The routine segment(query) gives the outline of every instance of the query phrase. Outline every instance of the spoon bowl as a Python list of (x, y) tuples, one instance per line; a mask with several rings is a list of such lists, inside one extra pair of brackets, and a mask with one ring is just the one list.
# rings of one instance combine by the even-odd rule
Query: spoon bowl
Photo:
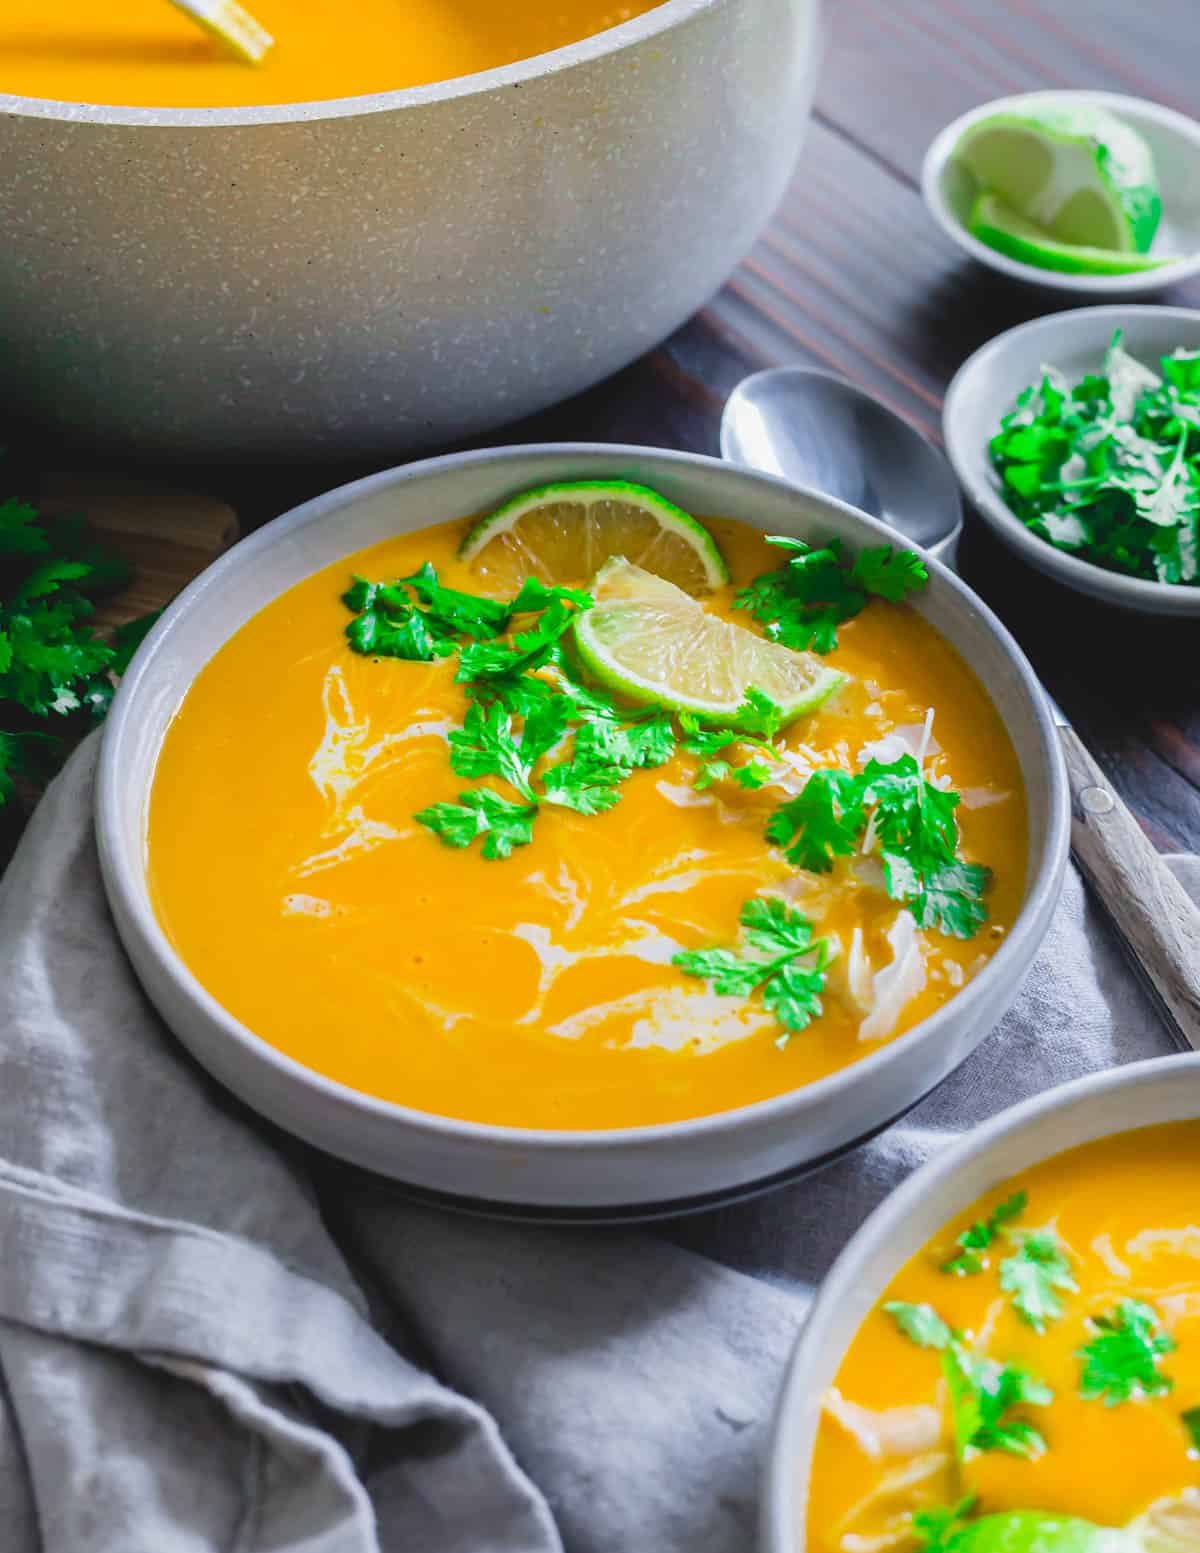
[(963, 522), (958, 483), (944, 458), (921, 434), (885, 406), (840, 377), (816, 369), (783, 366), (747, 376), (729, 396), (721, 421), (720, 445), (723, 458), (822, 491), (883, 521), (909, 540), (952, 567)]

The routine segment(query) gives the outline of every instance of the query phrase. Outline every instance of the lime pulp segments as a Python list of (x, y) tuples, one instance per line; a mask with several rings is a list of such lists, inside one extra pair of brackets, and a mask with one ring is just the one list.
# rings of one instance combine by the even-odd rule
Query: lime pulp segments
[(472, 526), (458, 553), (498, 590), (518, 587), (530, 573), (549, 583), (586, 583), (610, 556), (622, 555), (693, 594), (708, 593), (730, 580), (727, 565), (710, 533), (698, 521), (653, 490), (628, 481), (598, 480), (554, 483), (518, 495)]
[(618, 556), (606, 562), (591, 585), (594, 607), (580, 614), (574, 625), (575, 644), (587, 669), (600, 683), (636, 703), (693, 713), (706, 722), (755, 732), (757, 719), (745, 707), (748, 689), (758, 689), (779, 707), (785, 724), (818, 707), (844, 682), (846, 676), (812, 654), (793, 651), (711, 613), (681, 589)]
[(1036, 105), (987, 117), (964, 132), (953, 155), (970, 172), (980, 190), (1000, 196), (1012, 208), (1060, 243), (1132, 254), (1148, 252), (1161, 216), (1161, 203), (1151, 150), (1138, 132), (1102, 107), (1079, 103)]

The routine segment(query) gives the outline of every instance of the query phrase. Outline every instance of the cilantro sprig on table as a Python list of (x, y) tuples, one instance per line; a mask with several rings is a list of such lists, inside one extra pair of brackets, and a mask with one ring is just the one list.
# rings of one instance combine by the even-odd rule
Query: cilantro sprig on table
[(722, 948), (683, 951), (673, 956), (673, 963), (686, 973), (709, 981), (715, 994), (747, 998), (760, 989), (763, 1003), (785, 1029), (775, 1044), (785, 1047), (792, 1032), (801, 1030), (821, 1014), (827, 967), (837, 951), (829, 938), (813, 939), (813, 923), (779, 897), (754, 897), (745, 903), (738, 918), (744, 930), (743, 943), (734, 949)]
[(814, 771), (797, 797), (779, 806), (767, 825), (767, 839), (783, 849), (788, 860), (814, 872), (828, 872), (838, 856), (849, 856), (858, 850), (878, 850), (889, 896), (907, 905), (919, 925), (958, 938), (971, 938), (987, 918), (983, 897), (990, 881), (989, 869), (963, 860), (958, 856), (959, 834), (955, 813), (960, 797), (928, 782), (912, 754), (887, 764), (873, 760), (857, 775), (835, 768)]
[(1042, 1454), (1047, 1447), (1044, 1438), (1032, 1421), (1013, 1410), (1030, 1405), (1047, 1406), (1053, 1399), (1053, 1391), (1021, 1364), (1000, 1362), (971, 1349), (931, 1306), (893, 1301), (883, 1306), (903, 1335), (921, 1346), (938, 1351), (949, 1394), (959, 1455), (963, 1460), (984, 1451), (999, 1451), (1031, 1458)]
[(1200, 586), (1200, 352), (1179, 351), (1161, 359), (1159, 374), (1124, 352), (1119, 329), (1114, 335), (1102, 370), (1071, 386), (1052, 368), (1020, 395), (990, 444), (991, 460), (1002, 479), (1006, 503), (1032, 531), (1053, 545), (1112, 571), (1173, 584)]
[(846, 557), (837, 539), (818, 547), (784, 536), (768, 536), (768, 542), (788, 552), (788, 559), (776, 570), (760, 575), (735, 596), (734, 606), (747, 611), (764, 626), (766, 635), (788, 647), (827, 654), (837, 646), (837, 627), (859, 614), (873, 595), (896, 603), (926, 583), (929, 575), (918, 554), (886, 544), (861, 550), (852, 560)]
[(81, 518), (46, 518), (28, 503), (12, 498), (0, 502), (0, 805), (10, 800), (19, 777), (36, 784), (50, 778), (68, 749), (67, 732), (103, 719), (113, 698), (114, 677), (122, 673), (156, 614), (121, 627), (109, 641), (98, 636), (92, 627), (96, 596), (120, 589), (130, 578), (126, 561), (92, 537)]
[(1110, 1313), (1090, 1318), (1089, 1326), (1094, 1335), (1078, 1352), (1083, 1364), (1079, 1393), (1086, 1399), (1101, 1399), (1108, 1406), (1139, 1399), (1164, 1395), (1173, 1389), (1173, 1380), (1160, 1371), (1160, 1358), (1177, 1348), (1174, 1339), (1162, 1329), (1161, 1321), (1151, 1305), (1139, 1299), (1125, 1299)]

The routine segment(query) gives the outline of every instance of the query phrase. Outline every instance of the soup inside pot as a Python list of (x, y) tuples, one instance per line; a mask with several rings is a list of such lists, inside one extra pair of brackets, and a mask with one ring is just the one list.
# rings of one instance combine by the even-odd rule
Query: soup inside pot
[(26, 96), (107, 105), (166, 107), (231, 107), (325, 100), (393, 90), (456, 78), (510, 64), (581, 40), (655, 8), (657, 0), (410, 0), (251, 0), (249, 10), (277, 41), (261, 63), (251, 67), (231, 57), (167, 0), (120, 0), (119, 4), (98, 4), (91, 0), (5, 0), (0, 10), (0, 90)]

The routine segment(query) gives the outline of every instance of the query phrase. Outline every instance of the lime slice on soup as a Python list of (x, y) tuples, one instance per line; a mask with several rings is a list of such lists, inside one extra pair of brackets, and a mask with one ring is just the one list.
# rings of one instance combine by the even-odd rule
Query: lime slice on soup
[(729, 581), (728, 568), (713, 538), (699, 522), (649, 488), (629, 482), (608, 480), (555, 483), (523, 493), (471, 527), (458, 553), (499, 592), (517, 591), (529, 575), (560, 585), (587, 581), (610, 557), (623, 556), (691, 594), (707, 593)]
[(1014, 1510), (985, 1515), (954, 1528), (943, 1544), (943, 1553), (1139, 1553), (1139, 1546), (1126, 1531), (1102, 1527), (1082, 1519), (1037, 1511)]
[(1000, 113), (979, 122), (963, 133), (953, 156), (970, 171), (981, 190), (995, 194), (1057, 242), (1130, 254), (1148, 251), (1162, 212), (1152, 152), (1135, 130), (1104, 109), (1086, 104), (1065, 102)]
[(172, 4), (195, 22), (228, 53), (247, 64), (258, 64), (274, 45), (274, 39), (237, 0), (171, 0)]
[(979, 240), (1017, 260), (1045, 269), (1068, 273), (1091, 274), (1119, 274), (1150, 270), (1170, 261), (1168, 256), (1154, 256), (1058, 242), (1034, 223), (1021, 215), (996, 195), (984, 193), (977, 198), (970, 215), (967, 228)]
[(710, 724), (761, 732), (761, 719), (747, 704), (747, 691), (755, 688), (778, 707), (784, 724), (820, 706), (847, 678), (812, 653), (796, 652), (707, 612), (695, 598), (673, 583), (619, 556), (606, 561), (590, 586), (595, 605), (578, 616), (573, 631), (581, 659), (598, 681), (636, 703), (692, 712)]

